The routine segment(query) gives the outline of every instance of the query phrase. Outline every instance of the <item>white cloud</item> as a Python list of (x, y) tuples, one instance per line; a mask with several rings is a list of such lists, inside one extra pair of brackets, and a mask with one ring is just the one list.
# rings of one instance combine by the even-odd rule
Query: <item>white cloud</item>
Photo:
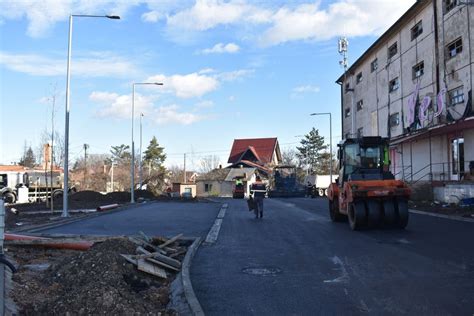
[(228, 100), (231, 102), (234, 102), (236, 99), (236, 97), (232, 95), (233, 96), (229, 96)]
[(209, 48), (202, 50), (202, 53), (205, 54), (227, 53), (234, 53), (239, 52), (240, 48), (237, 44), (231, 43), (226, 44), (220, 43), (219, 43), (210, 48)]
[(113, 15), (122, 15), (126, 13), (130, 7), (137, 5), (141, 1), (137, 0), (131, 1), (119, 1), (115, 2), (109, 1), (73, 0), (66, 1), (62, 0), (20, 1), (0, 1), (0, 18), (7, 19), (20, 19), (25, 17), (28, 21), (27, 34), (32, 37), (37, 38), (46, 35), (57, 22), (67, 21), (71, 13), (89, 14), (93, 14), (101, 13)]
[(296, 93), (316, 93), (320, 91), (320, 87), (319, 86), (307, 85), (302, 85), (304, 86), (300, 86), (293, 88), (293, 92)]
[(194, 6), (179, 12), (176, 14), (168, 17), (168, 25), (174, 28), (203, 31), (213, 28), (221, 24), (231, 24), (239, 21), (250, 8), (250, 6), (242, 2), (226, 2), (218, 0), (197, 0)]
[[(132, 99), (131, 95), (120, 95), (116, 93), (104, 92), (97, 91), (90, 94), (89, 99), (94, 102), (101, 104), (102, 108), (96, 113), (100, 117), (111, 117), (123, 119), (131, 119), (132, 111)], [(135, 100), (134, 105), (136, 118), (141, 113), (148, 114), (153, 112), (153, 98), (135, 93)]]
[(141, 17), (144, 22), (155, 23), (162, 19), (164, 17), (160, 12), (156, 11), (152, 11), (142, 14), (142, 17)]
[[(75, 58), (71, 63), (71, 71), (75, 76), (92, 77), (127, 77), (137, 72), (132, 64), (120, 57), (114, 56), (106, 52), (92, 52), (89, 57), (81, 57)], [(0, 52), (0, 64), (3, 64), (7, 69), (36, 76), (66, 76), (67, 67), (66, 58), (62, 59), (55, 59), (34, 54), (13, 54)]]
[(147, 79), (147, 81), (154, 82), (161, 82), (165, 85), (163, 87), (165, 91), (174, 93), (177, 97), (181, 98), (185, 98), (200, 97), (217, 89), (219, 85), (218, 80), (210, 76), (197, 73), (192, 73), (184, 75), (175, 74), (177, 75), (168, 76), (160, 74), (151, 77)]
[(184, 125), (188, 125), (202, 120), (206, 117), (193, 113), (179, 112), (179, 105), (171, 105), (169, 106), (164, 106), (159, 108), (155, 110), (152, 119), (159, 124), (169, 124), (176, 123)]
[(216, 77), (223, 81), (233, 81), (241, 79), (254, 73), (254, 69), (239, 69), (241, 70), (237, 70), (228, 72), (224, 72), (216, 75)]
[[(135, 93), (135, 117), (138, 117), (140, 113), (142, 113), (153, 121), (159, 124), (178, 124), (187, 125), (206, 119), (206, 117), (199, 114), (179, 111), (180, 107), (175, 104), (167, 106), (155, 107), (154, 102), (155, 98), (151, 96), (145, 96)], [(90, 100), (100, 105), (101, 107), (96, 114), (100, 117), (115, 118), (128, 120), (131, 119), (132, 111), (131, 95), (121, 95), (116, 93), (96, 91), (89, 95)], [(213, 101), (203, 101), (209, 104)]]
[(369, 0), (365, 1), (347, 0), (342, 0), (332, 4), (326, 9), (320, 9), (319, 3), (311, 4), (302, 4), (293, 9), (285, 7), (280, 8), (272, 17), (272, 21), (273, 25), (263, 33), (260, 39), (261, 44), (269, 46), (297, 40), (327, 40), (342, 35), (350, 37), (370, 35), (379, 35), (398, 19), (415, 1), (411, 0), (389, 1)]

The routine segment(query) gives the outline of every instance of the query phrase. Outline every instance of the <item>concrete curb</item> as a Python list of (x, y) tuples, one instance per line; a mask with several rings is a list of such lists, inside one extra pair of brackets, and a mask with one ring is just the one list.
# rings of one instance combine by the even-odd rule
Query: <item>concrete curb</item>
[(416, 214), (429, 216), (447, 219), (456, 221), (469, 222), (474, 223), (474, 218), (465, 218), (458, 216), (454, 215), (450, 215), (440, 214), (422, 211), (417, 210), (409, 209), (409, 212)]
[(201, 316), (205, 315), (199, 302), (194, 292), (190, 278), (190, 273), (189, 269), (191, 264), (192, 259), (197, 251), (197, 250), (200, 245), (202, 241), (202, 237), (197, 237), (189, 248), (186, 254), (182, 264), (182, 268), (181, 272), (182, 278), (182, 284), (187, 302), (191, 310), (193, 315), (197, 315)]

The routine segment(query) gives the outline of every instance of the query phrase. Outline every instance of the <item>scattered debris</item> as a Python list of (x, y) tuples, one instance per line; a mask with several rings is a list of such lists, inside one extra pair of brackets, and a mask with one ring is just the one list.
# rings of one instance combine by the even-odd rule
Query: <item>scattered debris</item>
[[(187, 248), (192, 242), (177, 236), (169, 239), (162, 237), (148, 237), (147, 242), (142, 234), (133, 238), (119, 237), (75, 238), (71, 236), (45, 239), (38, 239), (22, 241), (8, 241), (6, 245), (7, 255), (13, 258), (19, 268), (17, 273), (13, 275), (13, 288), (9, 294), (17, 305), (18, 314), (25, 315), (37, 314), (90, 315), (102, 314), (159, 315), (177, 315), (176, 311), (167, 308), (170, 298), (170, 285), (179, 270)], [(44, 248), (42, 243), (61, 243), (66, 242), (93, 242), (93, 246), (87, 251), (60, 250)], [(160, 248), (166, 242), (167, 246)], [(19, 242), (24, 244), (13, 244)]]

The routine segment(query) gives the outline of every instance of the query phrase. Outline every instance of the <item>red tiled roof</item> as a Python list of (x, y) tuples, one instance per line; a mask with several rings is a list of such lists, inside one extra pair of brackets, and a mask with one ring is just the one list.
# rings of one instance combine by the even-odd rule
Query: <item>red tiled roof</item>
[(273, 154), (278, 144), (277, 138), (257, 138), (255, 139), (235, 139), (229, 156), (228, 163), (234, 163), (239, 161), (244, 153), (249, 149), (255, 154), (257, 159), (259, 159), (262, 164), (270, 163), (272, 160)]
[(28, 169), (29, 168), (23, 167), (25, 166), (15, 165), (0, 165), (0, 171), (6, 171), (15, 172), (24, 171)]

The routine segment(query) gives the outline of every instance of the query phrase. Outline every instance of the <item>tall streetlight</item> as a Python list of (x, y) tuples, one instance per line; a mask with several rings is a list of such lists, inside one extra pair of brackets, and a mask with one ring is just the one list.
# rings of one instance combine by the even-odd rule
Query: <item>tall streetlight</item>
[(333, 168), (332, 163), (333, 158), (332, 155), (332, 122), (331, 113), (312, 113), (311, 116), (328, 115), (329, 115), (330, 129), (330, 183), (332, 183)]
[(68, 160), (69, 152), (68, 154), (69, 140), (69, 124), (70, 102), (70, 71), (71, 59), (72, 39), (73, 21), (73, 17), (86, 17), (99, 18), (120, 19), (120, 16), (110, 15), (72, 15), (72, 13), (69, 17), (69, 25), (68, 48), (67, 71), (66, 95), (65, 118), (65, 136), (64, 170), (63, 198), (63, 208), (62, 217), (69, 217), (68, 208), (68, 170)]
[(135, 87), (137, 85), (163, 85), (163, 83), (151, 82), (145, 82), (141, 83), (133, 83), (132, 86), (132, 112), (131, 133), (131, 140), (132, 144), (131, 149), (132, 153), (131, 166), (131, 203), (135, 203), (134, 194), (135, 180), (134, 182), (135, 170), (135, 166), (134, 137), (134, 119)]
[(142, 119), (144, 115), (143, 113), (140, 113), (140, 141), (139, 166), (139, 189), (142, 190)]

